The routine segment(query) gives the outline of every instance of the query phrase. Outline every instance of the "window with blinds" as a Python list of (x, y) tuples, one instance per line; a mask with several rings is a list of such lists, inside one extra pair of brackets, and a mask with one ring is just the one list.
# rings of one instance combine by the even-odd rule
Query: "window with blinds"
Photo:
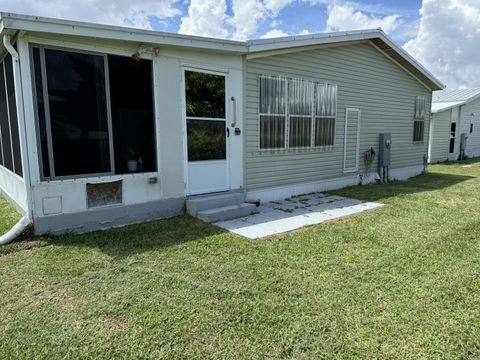
[(413, 136), (413, 142), (420, 142), (424, 140), (424, 131), (426, 112), (426, 104), (427, 100), (425, 96), (417, 96), (415, 99), (414, 121)]
[(260, 76), (259, 83), (259, 101), (260, 149), (295, 149), (330, 146), (334, 146), (337, 96), (337, 85), (317, 83), (301, 79), (295, 79), (278, 76)]

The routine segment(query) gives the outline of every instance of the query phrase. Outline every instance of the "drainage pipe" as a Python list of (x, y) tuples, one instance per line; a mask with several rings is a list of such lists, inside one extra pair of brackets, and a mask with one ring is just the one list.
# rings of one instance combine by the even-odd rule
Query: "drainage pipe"
[(31, 224), (31, 220), (26, 217), (23, 217), (12, 229), (5, 234), (1, 236), (0, 237), (0, 245), (2, 245), (7, 244), (11, 242), (16, 238)]
[[(27, 211), (27, 215), (25, 216), (5, 234), (0, 237), (0, 245), (3, 245), (9, 243), (19, 236), (32, 222), (31, 217), (30, 211)], [(19, 55), (18, 53), (11, 43), (11, 39), (10, 35), (5, 34), (3, 37), (3, 44), (5, 48), (10, 54), (12, 56), (13, 62), (14, 78), (16, 82), (16, 85), (21, 84), (21, 80), (20, 80), (18, 63), (19, 61)], [(17, 101), (22, 101), (22, 107), (17, 107), (17, 109), (23, 110), (23, 99), (19, 94), (23, 94), (16, 88)], [(24, 156), (23, 161), (24, 167), (23, 165), (24, 174), (28, 176), (29, 181), (29, 173), (28, 168), (25, 163), (27, 156)], [(29, 207), (28, 205), (30, 194), (27, 187), (27, 207)], [(18, 120), (20, 120), (23, 116), (23, 111), (21, 113)]]

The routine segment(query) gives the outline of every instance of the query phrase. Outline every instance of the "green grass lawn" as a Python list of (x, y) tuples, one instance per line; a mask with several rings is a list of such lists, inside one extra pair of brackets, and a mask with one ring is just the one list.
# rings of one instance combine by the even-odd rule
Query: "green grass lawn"
[[(472, 168), (444, 165), (433, 166), (430, 173), (405, 182), (347, 188), (335, 193), (386, 203), (387, 207), (352, 218), (255, 241), (233, 235), (189, 217), (185, 217), (76, 236), (27, 239), (0, 247), (0, 358), (186, 358), (215, 359), (297, 358), (466, 359), (480, 359), (480, 163), (472, 162)], [(11, 211), (2, 201), (0, 205), (2, 230), (15, 221)]]
[(5, 233), (19, 221), (21, 217), (15, 210), (0, 194), (0, 235)]

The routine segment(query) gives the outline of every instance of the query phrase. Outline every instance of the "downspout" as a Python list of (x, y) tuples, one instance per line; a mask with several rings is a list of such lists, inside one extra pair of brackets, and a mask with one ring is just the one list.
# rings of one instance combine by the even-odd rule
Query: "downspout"
[[(26, 194), (27, 208), (26, 215), (9, 231), (0, 237), (0, 245), (9, 243), (19, 236), (32, 222), (30, 185), (31, 183), (28, 161), (28, 151), (25, 151), (22, 164), (26, 189)], [(11, 36), (7, 34), (3, 34), (3, 44), (5, 48), (12, 57), (14, 82), (18, 113), (19, 131), (23, 125), (23, 129), (25, 129), (23, 96), (23, 92), (20, 72), (19, 55), (15, 48), (11, 45)], [(26, 146), (22, 149), (27, 150)], [(20, 137), (25, 139), (25, 136)]]

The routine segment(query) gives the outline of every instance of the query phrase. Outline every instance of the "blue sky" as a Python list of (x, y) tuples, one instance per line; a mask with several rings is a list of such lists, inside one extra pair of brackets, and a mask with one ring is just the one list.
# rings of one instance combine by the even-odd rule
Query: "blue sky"
[[(310, 32), (323, 32), (327, 30), (327, 22), (329, 11), (329, 6), (336, 4), (351, 6), (355, 11), (360, 11), (368, 16), (380, 18), (394, 14), (398, 15), (400, 19), (399, 27), (390, 34), (397, 41), (402, 44), (414, 37), (420, 21), (419, 11), (422, 5), (422, 0), (407, 0), (401, 1), (385, 0), (330, 1), (326, 0), (321, 1), (284, 1), (288, 4), (281, 8), (278, 13), (272, 16), (268, 16), (258, 21), (258, 28), (248, 38), (258, 38), (275, 28), (289, 35), (299, 34), (306, 30)], [(160, 19), (155, 17), (149, 18), (152, 28), (159, 31), (179, 32), (183, 18), (189, 11), (190, 1), (181, 1), (173, 4), (179, 11), (179, 15), (166, 19)], [(231, 0), (227, 0), (225, 14), (229, 17), (235, 16)]]
[(480, 62), (477, 57), (480, 46), (480, 0), (77, 0), (73, 1), (59, 0), (0, 0), (1, 11), (132, 27), (212, 37), (243, 40), (266, 37), (273, 37), (330, 31), (345, 31), (380, 27), (400, 45), (450, 88), (480, 86)]

